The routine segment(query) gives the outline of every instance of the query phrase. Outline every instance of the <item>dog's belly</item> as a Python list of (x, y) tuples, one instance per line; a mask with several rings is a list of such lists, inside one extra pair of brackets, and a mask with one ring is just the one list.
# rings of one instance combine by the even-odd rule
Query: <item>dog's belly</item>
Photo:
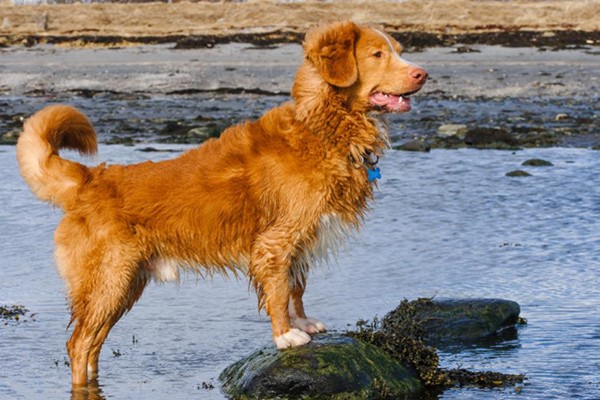
[(145, 270), (154, 281), (158, 283), (176, 282), (180, 281), (181, 270), (186, 270), (198, 274), (202, 277), (212, 276), (215, 274), (220, 274), (227, 275), (231, 272), (235, 277), (240, 272), (247, 274), (249, 262), (245, 256), (236, 261), (230, 261), (217, 265), (208, 265), (169, 258), (159, 257), (155, 257), (146, 264)]
[(181, 266), (180, 263), (175, 260), (162, 258), (157, 257), (149, 261), (146, 269), (154, 281), (158, 283), (163, 283), (175, 281), (179, 281), (180, 277), (180, 270)]
[[(343, 220), (339, 215), (333, 213), (322, 216), (317, 227), (314, 240), (308, 242), (309, 244), (303, 248), (296, 258), (290, 272), (293, 283), (305, 278), (308, 270), (321, 263), (328, 263), (335, 259), (340, 249), (355, 230), (353, 225)], [(193, 271), (202, 275), (212, 275), (216, 273), (240, 272), (247, 274), (249, 265), (249, 258), (241, 255), (238, 260), (225, 260), (219, 265), (199, 265), (192, 262), (163, 257), (155, 257), (148, 261), (145, 270), (156, 283), (176, 282), (180, 280), (181, 269)]]

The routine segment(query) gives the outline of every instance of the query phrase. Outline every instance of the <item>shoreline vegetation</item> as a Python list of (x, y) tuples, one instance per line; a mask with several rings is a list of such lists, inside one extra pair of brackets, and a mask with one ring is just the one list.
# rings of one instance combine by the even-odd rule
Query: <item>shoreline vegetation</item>
[(342, 0), (326, 2), (313, 0), (299, 1), (268, 0), (171, 2), (118, 2), (55, 4), (22, 4), (17, 1), (1, 0), (0, 5), (0, 47), (19, 45), (28, 46), (46, 43), (77, 47), (98, 46), (120, 46), (177, 42), (177, 48), (208, 48), (221, 43), (241, 42), (264, 46), (280, 43), (301, 42), (305, 32), (311, 27), (327, 21), (349, 19), (380, 28), (390, 33), (411, 49), (453, 45), (457, 43), (502, 45), (516, 47), (545, 46), (559, 48), (571, 46), (600, 45), (600, 20), (594, 16), (600, 15), (600, 0), (577, 0), (573, 1), (555, 0), (544, 1), (526, 0), (503, 1), (489, 0), (447, 0), (442, 3), (430, 0), (373, 1), (366, 7), (363, 2), (355, 0)]

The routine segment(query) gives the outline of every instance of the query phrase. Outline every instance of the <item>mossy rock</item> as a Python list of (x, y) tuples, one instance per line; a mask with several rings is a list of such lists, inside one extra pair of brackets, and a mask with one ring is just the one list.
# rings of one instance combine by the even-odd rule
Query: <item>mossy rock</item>
[(376, 347), (350, 337), (334, 334), (321, 334), (313, 337), (313, 341), (308, 345), (280, 351), (270, 347), (258, 351), (225, 369), (220, 376), (224, 393), (234, 399), (347, 399), (402, 398), (420, 392), (423, 386), (417, 377), (416, 372)]

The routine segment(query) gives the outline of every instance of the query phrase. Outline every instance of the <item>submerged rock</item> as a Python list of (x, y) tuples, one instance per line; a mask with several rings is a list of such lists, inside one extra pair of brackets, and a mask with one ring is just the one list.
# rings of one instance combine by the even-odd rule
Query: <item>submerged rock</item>
[(552, 166), (554, 165), (550, 162), (542, 159), (531, 159), (524, 161), (522, 164), (522, 166), (533, 166), (537, 167), (542, 166)]
[(511, 177), (526, 177), (531, 176), (531, 174), (525, 171), (521, 170), (515, 170), (507, 173), (506, 172), (506, 176)]
[(294, 399), (299, 398), (322, 399), (366, 399), (386, 397), (393, 398), (401, 398), (418, 392), (422, 389), (422, 385), (413, 369), (394, 359), (375, 346), (350, 337), (337, 334), (324, 334), (315, 336), (309, 345), (281, 351), (271, 347), (258, 351), (225, 369), (219, 377), (223, 384), (223, 391), (229, 396), (236, 399)]
[[(518, 323), (520, 311), (520, 305), (513, 301), (498, 299), (463, 299), (431, 300), (423, 299), (415, 303), (415, 312), (414, 319), (424, 331), (424, 339), (427, 344), (436, 344), (461, 341), (473, 341), (493, 336), (505, 329), (513, 326)], [(386, 320), (393, 319), (396, 309), (386, 316)]]

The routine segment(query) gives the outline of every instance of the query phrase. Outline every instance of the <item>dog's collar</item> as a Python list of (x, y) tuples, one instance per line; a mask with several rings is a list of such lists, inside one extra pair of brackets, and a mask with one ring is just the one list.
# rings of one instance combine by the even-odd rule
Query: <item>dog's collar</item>
[(349, 155), (352, 166), (356, 168), (365, 168), (367, 172), (367, 177), (369, 182), (373, 182), (378, 179), (381, 179), (381, 172), (379, 167), (376, 167), (379, 161), (379, 155), (367, 150), (364, 155), (360, 155), (358, 161), (351, 155)]

